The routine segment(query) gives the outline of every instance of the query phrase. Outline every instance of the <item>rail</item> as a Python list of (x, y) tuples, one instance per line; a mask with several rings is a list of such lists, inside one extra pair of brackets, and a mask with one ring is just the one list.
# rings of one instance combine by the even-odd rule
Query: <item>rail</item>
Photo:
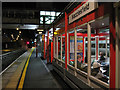
[(7, 53), (0, 55), (0, 61), (2, 64), (1, 63), (0, 68), (2, 68), (2, 70), (3, 70), (17, 58), (27, 50), (24, 49), (20, 49)]

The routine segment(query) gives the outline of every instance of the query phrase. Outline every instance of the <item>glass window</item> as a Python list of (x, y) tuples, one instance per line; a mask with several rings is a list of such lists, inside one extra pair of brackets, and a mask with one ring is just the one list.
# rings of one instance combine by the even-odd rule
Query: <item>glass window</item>
[(41, 22), (40, 20), (40, 24), (43, 24), (42, 20)]
[(53, 21), (55, 20), (51, 20), (51, 24)]
[(88, 63), (87, 54), (88, 54), (87, 51), (87, 45), (88, 47), (87, 43), (88, 45), (87, 36), (87, 25), (83, 26), (79, 28), (77, 28), (77, 68), (85, 72), (87, 72), (87, 61)]
[(46, 11), (40, 11), (40, 15), (46, 15), (45, 12)]
[(58, 59), (61, 59), (61, 37), (59, 35), (58, 40)]
[(46, 24), (50, 24), (51, 23), (49, 19), (46, 23)]
[(43, 21), (43, 17), (40, 17), (40, 21)]
[(110, 52), (110, 46), (109, 41), (110, 43), (109, 30), (109, 17), (105, 17), (107, 18), (104, 18), (100, 20), (96, 21), (92, 23), (91, 22), (92, 31), (94, 32), (92, 37), (91, 38), (91, 75), (97, 78), (98, 79), (102, 80), (104, 82), (109, 83), (109, 68)]
[(55, 16), (55, 12), (53, 12), (55, 11), (51, 12), (51, 16)]
[(56, 15), (57, 16), (61, 13), (59, 12), (57, 12)]
[(62, 38), (62, 59), (65, 63), (65, 35), (63, 33)]
[(70, 48), (69, 55), (69, 64), (73, 66), (74, 66), (75, 62), (75, 54), (74, 50), (75, 52), (74, 46), (75, 48), (75, 40), (74, 31), (70, 31), (72, 32), (69, 32), (69, 50)]
[(46, 11), (46, 15), (50, 15), (50, 12), (48, 11)]
[(56, 17), (51, 17), (51, 20), (54, 20), (55, 18)]
[(48, 21), (49, 19), (49, 17), (45, 17), (45, 21)]

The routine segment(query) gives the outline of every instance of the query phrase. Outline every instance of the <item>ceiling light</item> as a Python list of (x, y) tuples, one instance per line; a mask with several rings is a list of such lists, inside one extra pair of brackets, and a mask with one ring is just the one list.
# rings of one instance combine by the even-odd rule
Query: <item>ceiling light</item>
[(16, 30), (19, 30), (19, 28), (16, 28)]
[(43, 29), (37, 29), (37, 31), (43, 31)]
[(104, 23), (101, 24), (104, 25)]
[(55, 32), (56, 31), (57, 31), (61, 28), (56, 28)]
[(42, 34), (42, 32), (39, 32), (39, 34)]
[(56, 32), (54, 32), (54, 34), (59, 34)]
[(19, 35), (21, 32), (22, 31), (19, 31)]

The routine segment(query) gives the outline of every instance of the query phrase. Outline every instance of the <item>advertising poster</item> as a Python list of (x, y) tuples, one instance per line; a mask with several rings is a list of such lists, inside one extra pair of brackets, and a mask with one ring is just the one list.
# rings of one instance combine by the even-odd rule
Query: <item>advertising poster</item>
[(74, 60), (74, 36), (70, 36), (70, 60)]
[(77, 55), (83, 57), (83, 37), (79, 36), (77, 36)]

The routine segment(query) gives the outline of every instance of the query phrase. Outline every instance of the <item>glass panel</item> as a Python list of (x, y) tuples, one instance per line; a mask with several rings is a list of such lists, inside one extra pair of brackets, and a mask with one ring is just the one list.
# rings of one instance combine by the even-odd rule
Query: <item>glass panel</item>
[(96, 21), (92, 23), (91, 24), (91, 28), (92, 26), (91, 31), (92, 32), (91, 39), (91, 75), (92, 75), (101, 80), (107, 83), (109, 83), (109, 68), (110, 52), (110, 47), (109, 40), (110, 42), (109, 31), (109, 17), (106, 17), (106, 18)]
[(50, 15), (50, 12), (48, 11), (46, 11), (46, 15)]
[(51, 23), (49, 19), (46, 23), (46, 24), (50, 24)]
[(51, 12), (51, 16), (55, 16), (55, 12)]
[(65, 35), (63, 33), (62, 40), (62, 59), (65, 63)]
[(40, 20), (40, 24), (43, 24), (42, 20), (41, 22)]
[(51, 24), (53, 21), (55, 20), (51, 20)]
[(43, 21), (43, 17), (40, 17), (40, 21)]
[(55, 18), (56, 17), (51, 17), (51, 20), (54, 20)]
[(57, 16), (61, 13), (59, 12), (57, 12), (56, 15)]
[(45, 17), (45, 21), (48, 21), (49, 19), (49, 17)]
[(75, 48), (74, 50), (75, 44), (75, 40), (74, 31), (70, 31), (72, 32), (69, 32), (69, 47), (70, 51), (69, 52), (69, 64), (73, 66), (74, 66), (75, 62), (75, 51), (74, 53)]
[(40, 11), (40, 15), (45, 15), (45, 11)]
[(58, 59), (61, 59), (61, 37), (59, 35), (58, 40)]
[(87, 61), (88, 63), (87, 54), (87, 48), (88, 44), (87, 46), (88, 43), (87, 38), (87, 25), (86, 25), (84, 26), (83, 26), (77, 29), (77, 68), (85, 72), (87, 72)]

